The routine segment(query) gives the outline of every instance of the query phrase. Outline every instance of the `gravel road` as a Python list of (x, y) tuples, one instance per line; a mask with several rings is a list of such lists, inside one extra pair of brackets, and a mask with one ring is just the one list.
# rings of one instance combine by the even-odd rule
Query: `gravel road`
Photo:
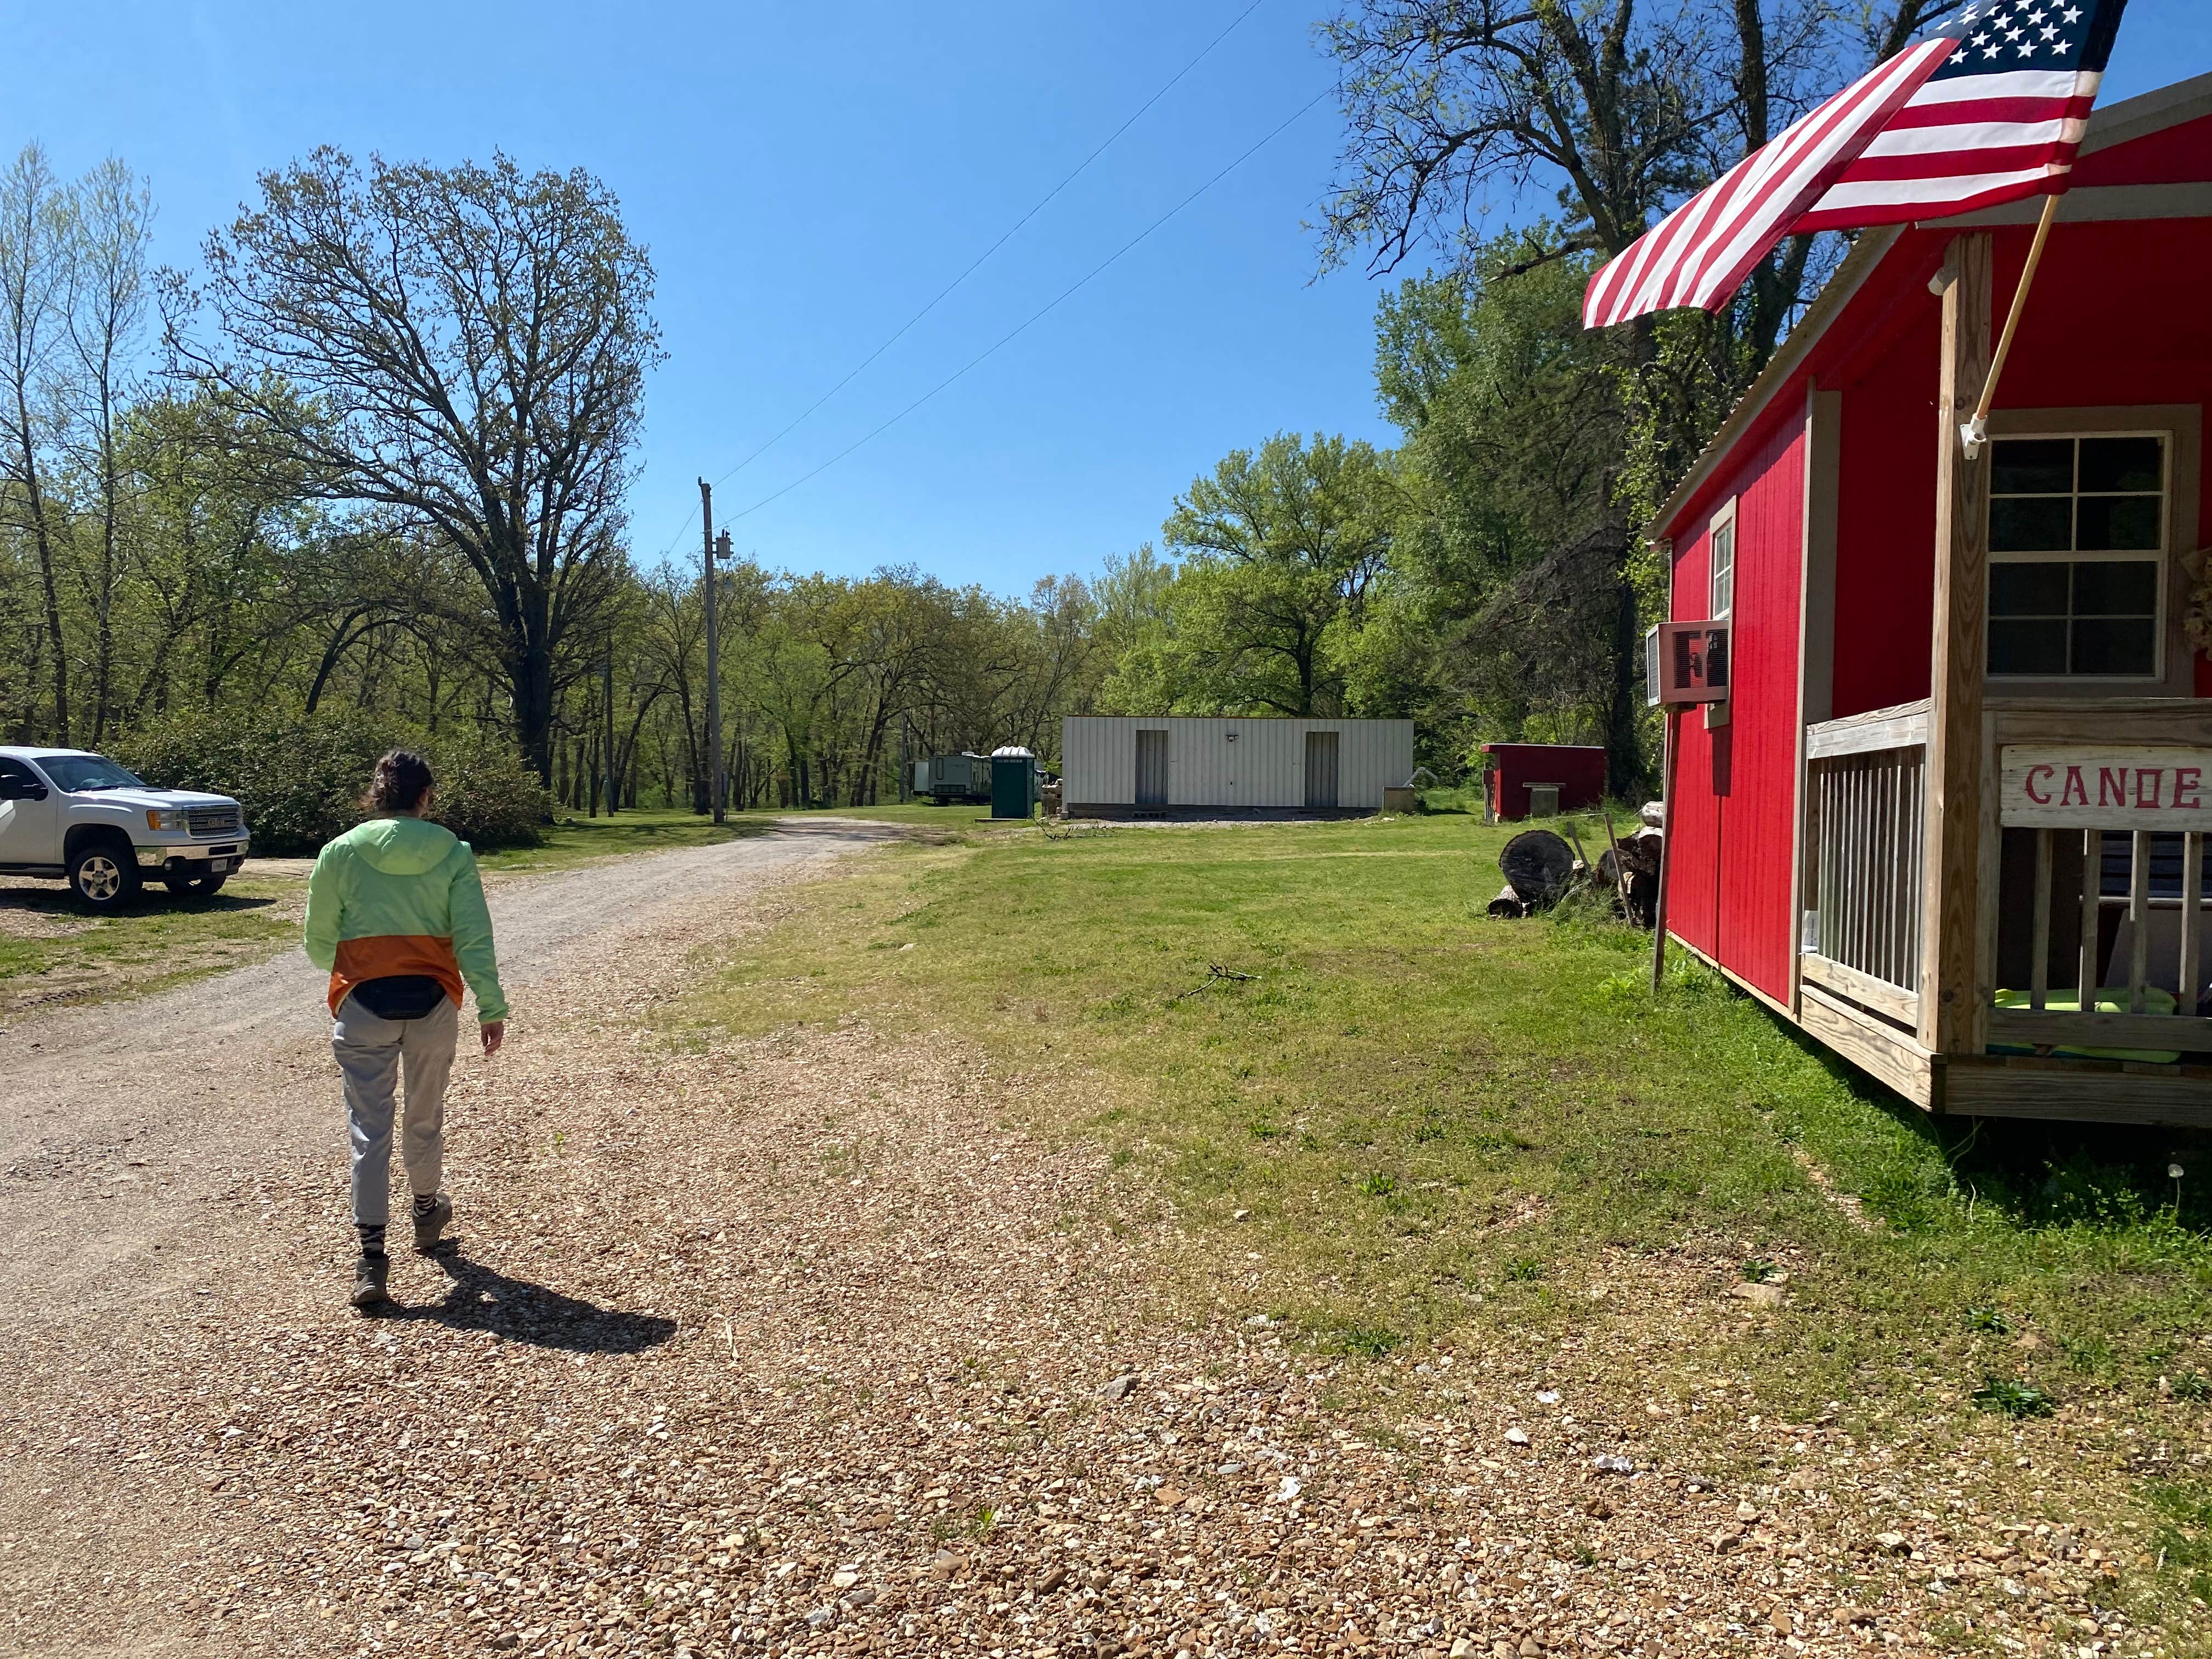
[[(1937, 1579), (1942, 1614), (2066, 1644), (2119, 1635), (2071, 1540), (1936, 1528), (1939, 1471), (1898, 1468), (1826, 1421), (1764, 1425), (1773, 1484), (1721, 1492), (1668, 1471), (1661, 1404), (1591, 1397), (1589, 1341), (1649, 1345), (1655, 1364), (1686, 1322), (1713, 1317), (1709, 1293), (1662, 1261), (1597, 1264), (1638, 1321), (1395, 1369), (1323, 1359), (1255, 1315), (1257, 1258), (1196, 1264), (1219, 1288), (1191, 1302), (1189, 1252), (1168, 1220), (1144, 1224), (1095, 1148), (1041, 1144), (994, 1109), (1004, 1089), (950, 1038), (893, 1043), (859, 1026), (804, 1024), (758, 1042), (684, 1026), (679, 1000), (728, 947), (778, 913), (781, 884), (820, 875), (888, 831), (808, 819), (756, 840), (503, 884), (494, 908), (518, 1011), (507, 1053), (458, 1066), (447, 1125), (458, 1243), (432, 1258), (395, 1253), (392, 1310), (362, 1318), (343, 1304), (349, 1258), (340, 1118), (314, 975), (296, 955), (139, 1003), (74, 1011), (14, 1027), (0, 1118), (0, 1653), (1027, 1656), (1392, 1652), (1413, 1656), (1923, 1651)], [(1387, 1424), (1344, 1409), (1347, 1389), (1389, 1400)], [(1872, 1522), (1860, 1487), (1877, 1481), (1893, 1519)]]

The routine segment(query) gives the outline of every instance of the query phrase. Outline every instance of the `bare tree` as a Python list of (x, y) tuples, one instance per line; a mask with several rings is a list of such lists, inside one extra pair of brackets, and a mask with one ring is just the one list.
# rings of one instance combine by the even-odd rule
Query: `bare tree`
[[(453, 548), (481, 582), (495, 620), (520, 748), (548, 781), (565, 644), (602, 634), (601, 611), (622, 579), (621, 536), (646, 372), (659, 357), (647, 255), (627, 236), (613, 195), (583, 171), (524, 175), (508, 157), (446, 168), (371, 161), (365, 174), (347, 155), (328, 148), (261, 180), (262, 204), (206, 240), (207, 286), (198, 297), (173, 288), (169, 333), (177, 367), (219, 387), (258, 417), (253, 428), (324, 495), (393, 510)], [(204, 343), (189, 328), (193, 297), (202, 299), (222, 334)]]
[(131, 395), (147, 308), (152, 204), (143, 181), (120, 161), (111, 158), (93, 169), (69, 194), (64, 251), (66, 292), (64, 315), (70, 350), (56, 390), (69, 448), (94, 499), (97, 544), (92, 558), (79, 567), (93, 623), (91, 741), (100, 743), (115, 715), (115, 601), (123, 575), (118, 537), (123, 516), (120, 494), (125, 475), (118, 440), (118, 423)]
[[(1607, 0), (1353, 0), (1322, 27), (1325, 42), (1338, 61), (1347, 136), (1323, 226), (1322, 259), (1332, 267), (1365, 250), (1370, 271), (1393, 270), (1425, 244), (1462, 259), (1485, 240), (1484, 216), (1540, 189), (1558, 191), (1565, 234), (1533, 259), (1589, 250), (1609, 258), (1629, 247), (1655, 218), (1757, 147), (1877, 55), (1891, 53), (1946, 4), (1915, 0), (1847, 5), (1838, 0), (1692, 0), (1662, 7)], [(1754, 270), (1743, 331), (1755, 367), (1771, 353), (1817, 264), (1809, 239), (1793, 238)]]
[(52, 656), (54, 742), (68, 744), (71, 727), (67, 645), (58, 591), (53, 515), (47, 477), (52, 426), (46, 398), (64, 331), (70, 210), (68, 192), (54, 175), (41, 149), (28, 144), (0, 179), (0, 477), (6, 479), (12, 520), (32, 544), (40, 576), (47, 646)]

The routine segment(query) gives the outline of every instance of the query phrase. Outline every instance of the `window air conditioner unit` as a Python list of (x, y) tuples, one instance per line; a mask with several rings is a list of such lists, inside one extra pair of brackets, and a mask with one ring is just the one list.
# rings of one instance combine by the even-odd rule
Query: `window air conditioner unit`
[(1650, 629), (1645, 639), (1648, 703), (1652, 707), (1725, 702), (1729, 697), (1730, 627), (1729, 622), (1666, 622)]

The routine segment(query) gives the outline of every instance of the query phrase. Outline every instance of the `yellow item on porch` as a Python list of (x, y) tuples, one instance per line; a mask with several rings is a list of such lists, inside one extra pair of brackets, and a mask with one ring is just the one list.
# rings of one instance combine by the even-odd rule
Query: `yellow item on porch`
[[(2053, 1046), (2052, 1052), (2057, 1055), (2166, 1064), (2178, 1062), (2181, 1051), (2097, 1048), (2061, 1044)], [(2095, 1013), (2129, 1013), (2130, 994), (2126, 987), (2105, 987), (2094, 994)], [(2173, 1015), (2178, 1005), (2173, 994), (2156, 987), (2145, 987), (2143, 1012), (2148, 1015)], [(2053, 989), (2046, 992), (2044, 1012), (2055, 1014), (2080, 1012), (2077, 994), (2074, 991)], [(2000, 1009), (2026, 1011), (2031, 1006), (2031, 993), (2001, 989), (1996, 994), (1994, 1005)], [(1993, 1054), (2033, 1054), (2033, 1047), (2017, 1043), (1990, 1043), (1988, 1051)]]

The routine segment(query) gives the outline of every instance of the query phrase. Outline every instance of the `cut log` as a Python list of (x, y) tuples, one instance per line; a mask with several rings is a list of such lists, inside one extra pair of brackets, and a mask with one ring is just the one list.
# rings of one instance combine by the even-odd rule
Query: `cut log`
[(1493, 919), (1521, 919), (1527, 915), (1528, 908), (1522, 901), (1511, 885), (1508, 884), (1487, 906), (1487, 914)]
[(1565, 889), (1577, 861), (1565, 839), (1547, 830), (1536, 830), (1518, 834), (1508, 842), (1499, 855), (1499, 867), (1516, 895), (1530, 908), (1540, 908), (1555, 902)]

